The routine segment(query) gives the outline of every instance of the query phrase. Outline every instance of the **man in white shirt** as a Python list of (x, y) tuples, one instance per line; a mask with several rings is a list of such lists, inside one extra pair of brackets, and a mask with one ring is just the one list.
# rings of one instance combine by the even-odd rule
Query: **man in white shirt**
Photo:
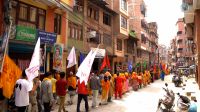
[(18, 112), (26, 112), (29, 104), (29, 92), (33, 89), (30, 87), (30, 83), (27, 79), (27, 77), (24, 69), (22, 73), (21, 79), (19, 79), (16, 81), (15, 92), (15, 104), (18, 109)]

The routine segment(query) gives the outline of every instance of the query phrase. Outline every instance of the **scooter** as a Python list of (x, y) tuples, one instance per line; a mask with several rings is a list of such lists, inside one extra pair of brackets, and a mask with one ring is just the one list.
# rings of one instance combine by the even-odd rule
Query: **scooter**
[(160, 99), (159, 100), (157, 110), (157, 112), (175, 112), (173, 109), (174, 105), (175, 95), (173, 91), (168, 89), (168, 85), (169, 84), (165, 83), (166, 88), (163, 88), (164, 92), (165, 90), (166, 95), (164, 95), (164, 97)]
[(178, 112), (188, 112), (188, 111), (190, 107), (190, 99), (186, 96), (180, 95), (180, 93), (178, 93), (176, 94), (180, 97), (179, 98), (177, 101)]

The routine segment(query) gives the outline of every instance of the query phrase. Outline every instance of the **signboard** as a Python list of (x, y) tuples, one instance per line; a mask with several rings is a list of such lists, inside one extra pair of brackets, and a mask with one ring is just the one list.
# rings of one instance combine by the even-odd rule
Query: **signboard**
[(56, 43), (57, 35), (56, 33), (52, 33), (39, 30), (38, 31), (37, 37), (41, 39), (41, 43), (52, 44)]
[[(99, 49), (98, 48), (97, 53), (95, 57), (96, 58), (103, 58), (105, 55), (105, 51), (106, 53), (105, 49)], [(91, 50), (95, 51), (97, 48), (91, 48)]]
[(63, 44), (56, 44), (54, 45), (53, 54), (53, 69), (58, 71), (62, 71), (62, 66), (63, 52)]
[(36, 38), (36, 29), (28, 27), (22, 26), (16, 26), (16, 32), (17, 30), (16, 35), (15, 39), (17, 40), (20, 40), (25, 41), (34, 42)]

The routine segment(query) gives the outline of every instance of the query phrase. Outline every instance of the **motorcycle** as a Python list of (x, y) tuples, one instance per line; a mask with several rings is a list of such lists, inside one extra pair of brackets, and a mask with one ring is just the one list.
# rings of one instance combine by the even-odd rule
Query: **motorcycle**
[(178, 76), (174, 75), (172, 79), (173, 84), (174, 82), (175, 87), (180, 87), (183, 82), (183, 80), (181, 76)]
[(169, 84), (165, 83), (166, 88), (163, 88), (164, 92), (165, 90), (166, 95), (164, 95), (163, 100), (161, 97), (159, 100), (157, 108), (157, 112), (175, 112), (173, 109), (174, 105), (175, 95), (173, 91), (168, 89), (168, 85)]
[(188, 111), (190, 107), (190, 99), (186, 96), (180, 95), (180, 93), (178, 93), (176, 94), (180, 97), (179, 98), (177, 101), (178, 112), (188, 112)]

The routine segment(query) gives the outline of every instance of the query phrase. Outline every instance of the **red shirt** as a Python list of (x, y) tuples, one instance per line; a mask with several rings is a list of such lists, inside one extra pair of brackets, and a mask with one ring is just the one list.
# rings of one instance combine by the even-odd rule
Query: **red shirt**
[(66, 94), (67, 85), (67, 81), (65, 79), (61, 79), (57, 81), (56, 84), (56, 91), (58, 96), (65, 96)]
[(78, 94), (82, 94), (87, 95), (88, 93), (87, 84), (86, 86), (84, 80), (81, 84), (79, 79), (78, 81)]

